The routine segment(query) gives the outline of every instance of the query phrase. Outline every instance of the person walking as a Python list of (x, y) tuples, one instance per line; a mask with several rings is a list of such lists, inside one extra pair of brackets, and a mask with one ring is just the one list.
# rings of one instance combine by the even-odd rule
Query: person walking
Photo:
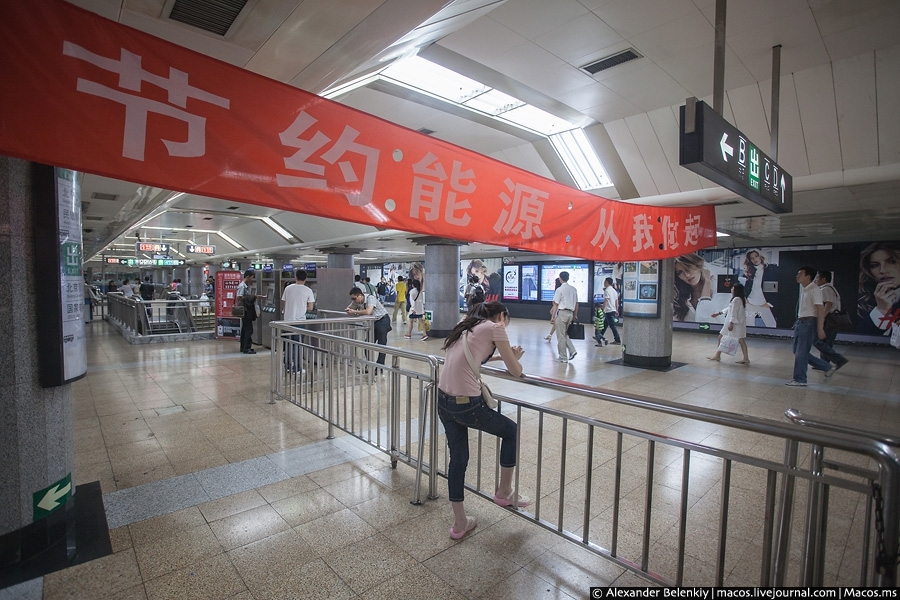
[[(719, 336), (719, 343), (727, 330), (733, 338), (737, 339), (743, 354), (743, 358), (735, 363), (746, 366), (750, 364), (746, 342), (746, 299), (744, 295), (744, 286), (738, 282), (732, 289), (732, 298), (729, 306), (719, 312), (712, 313), (711, 317), (717, 317), (721, 315), (727, 315)], [(718, 349), (713, 356), (707, 357), (711, 360), (720, 361), (721, 353)]]
[(445, 358), (438, 384), (438, 415), (444, 429), (450, 453), (447, 477), (448, 481), (448, 495), (454, 519), (448, 533), (452, 539), (459, 540), (478, 525), (476, 519), (466, 515), (464, 504), (464, 485), (469, 456), (469, 427), (500, 437), (500, 480), (492, 500), (501, 507), (524, 507), (530, 505), (530, 499), (517, 494), (513, 487), (513, 477), (516, 465), (517, 426), (514, 421), (487, 406), (481, 390), (480, 373), (474, 371), (471, 364), (480, 365), (488, 361), (497, 349), (510, 375), (521, 378), (523, 370), (519, 360), (525, 351), (519, 346), (511, 346), (506, 329), (509, 322), (509, 313), (501, 302), (487, 302), (478, 305), (470, 314), (456, 325), (444, 343)]
[(820, 353), (820, 358), (834, 364), (834, 372), (848, 363), (848, 359), (834, 349), (834, 344), (838, 333), (838, 329), (829, 329), (827, 315), (841, 310), (841, 299), (839, 294), (831, 283), (832, 275), (830, 271), (819, 270), (815, 282), (821, 290), (825, 314), (825, 339), (815, 339), (813, 345)]
[(611, 329), (614, 337), (613, 345), (621, 345), (621, 340), (616, 323), (616, 318), (618, 314), (618, 303), (619, 295), (613, 284), (612, 278), (607, 277), (604, 282), (604, 300), (603, 305), (604, 317), (604, 326), (600, 333), (601, 337), (605, 338), (605, 333), (607, 329)]
[(263, 298), (263, 296), (255, 295), (253, 285), (255, 281), (255, 270), (249, 269), (244, 273), (244, 277), (237, 289), (235, 299), (235, 304), (241, 302), (244, 307), (244, 314), (241, 319), (240, 348), (241, 353), (248, 354), (256, 354), (256, 352), (252, 347), (253, 322), (257, 319), (256, 306), (256, 300)]
[(826, 381), (833, 375), (834, 371), (829, 362), (809, 354), (815, 339), (826, 339), (824, 328), (825, 309), (820, 288), (815, 284), (816, 270), (808, 266), (804, 266), (799, 269), (795, 279), (801, 286), (798, 308), (798, 318), (794, 325), (793, 348), (795, 358), (792, 379), (785, 384), (789, 386), (807, 387), (807, 367), (811, 365), (815, 369), (824, 371)]
[[(555, 332), (556, 328), (554, 320), (556, 314), (551, 314), (550, 324), (551, 324), (550, 330), (544, 339), (549, 343), (551, 341), (552, 337)], [(559, 277), (556, 277), (554, 283), (554, 290), (558, 289), (562, 283)]]
[[(308, 273), (303, 269), (296, 269), (295, 274), (295, 282), (285, 287), (281, 300), (281, 308), (284, 321), (292, 322), (305, 321), (307, 312), (313, 312), (315, 305), (315, 298), (313, 292), (306, 284)], [(293, 343), (285, 343), (285, 369), (293, 372), (302, 371), (299, 342), (301, 337), (297, 334), (293, 334), (286, 337)]]
[[(355, 287), (350, 289), (351, 304), (345, 309), (349, 316), (372, 316), (376, 318), (374, 325), (375, 344), (386, 345), (388, 334), (392, 329), (391, 324), (391, 320), (386, 310), (383, 306), (373, 294), (366, 294)], [(379, 353), (376, 362), (381, 365), (385, 365), (385, 353)]]
[(428, 339), (428, 335), (423, 323), (424, 317), (424, 294), (421, 290), (421, 286), (419, 280), (415, 279), (410, 279), (410, 292), (409, 294), (411, 307), (409, 314), (409, 327), (408, 332), (404, 337), (411, 340), (411, 336), (414, 326), (417, 324), (423, 335), (421, 339), (424, 341)]
[(567, 328), (577, 317), (578, 301), (576, 289), (568, 283), (569, 275), (568, 271), (563, 271), (558, 275), (562, 283), (555, 291), (552, 305), (550, 310), (551, 320), (556, 326), (557, 343), (559, 356), (557, 360), (563, 364), (575, 358), (577, 352), (567, 332)]
[(121, 290), (125, 298), (129, 298), (133, 297), (134, 293), (132, 285), (129, 282), (131, 281), (127, 278), (125, 278), (122, 285)]
[(395, 293), (396, 297), (393, 310), (392, 321), (397, 321), (398, 310), (401, 316), (403, 324), (407, 324), (406, 298), (407, 286), (403, 276), (398, 276), (396, 285), (395, 286)]
[(376, 292), (379, 300), (383, 305), (386, 300), (388, 289), (385, 277), (381, 277), (380, 281), (376, 285)]

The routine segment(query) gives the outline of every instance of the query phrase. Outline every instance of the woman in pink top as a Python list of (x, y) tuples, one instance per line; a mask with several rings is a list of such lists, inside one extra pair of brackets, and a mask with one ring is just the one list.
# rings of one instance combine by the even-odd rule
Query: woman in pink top
[(494, 502), (501, 506), (527, 506), (531, 501), (523, 496), (517, 497), (512, 487), (512, 480), (515, 467), (517, 426), (512, 420), (485, 405), (478, 380), (480, 375), (472, 371), (464, 349), (464, 335), (474, 362), (480, 365), (490, 360), (496, 348), (510, 373), (518, 378), (523, 372), (519, 359), (525, 351), (519, 346), (511, 346), (506, 331), (509, 315), (505, 306), (498, 302), (486, 302), (477, 306), (452, 330), (443, 347), (446, 353), (438, 387), (438, 415), (443, 425), (450, 451), (448, 474), (448, 495), (454, 512), (454, 523), (450, 530), (450, 538), (459, 539), (476, 527), (476, 519), (466, 516), (464, 505), (464, 480), (469, 457), (468, 428), (473, 428), (501, 437), (500, 462), (501, 469), (499, 485), (495, 492)]

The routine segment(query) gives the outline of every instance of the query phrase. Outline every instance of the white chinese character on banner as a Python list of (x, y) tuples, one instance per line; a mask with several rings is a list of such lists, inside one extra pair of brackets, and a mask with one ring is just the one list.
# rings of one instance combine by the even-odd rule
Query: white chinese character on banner
[(601, 208), (600, 213), (600, 217), (597, 231), (590, 243), (594, 246), (599, 246), (602, 251), (608, 243), (612, 242), (618, 250), (620, 243), (614, 230), (614, 211), (610, 209), (608, 220), (607, 217), (607, 208)]
[(653, 237), (652, 239), (653, 224), (648, 220), (646, 214), (635, 215), (633, 222), (634, 227), (633, 246), (633, 251), (636, 252), (648, 249), (653, 247)]
[(76, 89), (81, 92), (111, 100), (125, 106), (125, 118), (122, 157), (143, 161), (146, 143), (148, 113), (160, 114), (188, 124), (187, 141), (162, 140), (170, 156), (185, 157), (199, 157), (205, 154), (205, 130), (206, 118), (183, 110), (189, 97), (227, 109), (231, 108), (229, 100), (189, 85), (187, 73), (170, 67), (168, 78), (150, 73), (141, 68), (141, 56), (121, 48), (119, 61), (95, 54), (71, 42), (63, 42), (63, 54), (88, 62), (102, 69), (118, 74), (118, 84), (120, 89), (141, 93), (143, 81), (159, 87), (167, 92), (169, 104), (120, 91), (86, 79), (78, 78)]
[(662, 222), (663, 238), (666, 248), (673, 250), (678, 248), (679, 244), (677, 241), (677, 237), (679, 222), (672, 219), (669, 215), (665, 215)]
[(511, 195), (501, 191), (500, 196), (506, 206), (501, 212), (493, 228), (498, 233), (502, 232), (507, 234), (511, 232), (518, 236), (521, 232), (521, 237), (526, 240), (531, 239), (533, 235), (539, 238), (544, 237), (540, 227), (543, 215), (544, 203), (549, 197), (549, 193), (516, 183), (507, 177), (504, 182)]
[[(338, 140), (326, 151), (321, 154), (320, 158), (330, 165), (337, 163), (344, 181), (350, 187), (340, 186), (351, 206), (364, 206), (370, 203), (373, 198), (379, 155), (378, 149), (362, 145), (355, 141), (360, 132), (346, 125)], [(299, 137), (318, 121), (302, 110), (291, 125), (279, 135), (281, 142), (286, 146), (299, 149), (292, 156), (283, 158), (286, 168), (307, 173), (316, 177), (305, 177), (282, 174), (275, 175), (278, 187), (294, 187), (324, 190), (329, 186), (325, 176), (325, 166), (308, 161), (312, 156), (332, 140), (320, 131), (316, 131), (308, 140)], [(338, 160), (350, 153), (361, 155), (365, 160), (361, 185), (359, 175), (349, 160)]]
[[(410, 217), (418, 219), (420, 209), (424, 209), (426, 222), (440, 219), (441, 205), (444, 196), (444, 182), (448, 180), (446, 170), (433, 153), (428, 152), (422, 159), (413, 165), (414, 177), (410, 209)], [(470, 169), (463, 171), (461, 162), (454, 159), (449, 180), (449, 189), (446, 193), (446, 204), (444, 210), (444, 218), (447, 224), (465, 226), (471, 221), (471, 217), (466, 210), (472, 207), (467, 198), (458, 198), (457, 193), (470, 194), (475, 192), (474, 171)]]
[(689, 215), (686, 219), (685, 223), (684, 234), (685, 234), (684, 243), (687, 247), (699, 244), (700, 224), (700, 215)]

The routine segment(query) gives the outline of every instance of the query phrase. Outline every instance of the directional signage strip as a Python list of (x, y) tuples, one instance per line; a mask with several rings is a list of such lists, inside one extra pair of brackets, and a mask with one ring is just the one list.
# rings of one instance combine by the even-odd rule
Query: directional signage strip
[(694, 132), (685, 132), (685, 105), (680, 108), (680, 149), (679, 164), (755, 203), (775, 213), (792, 213), (792, 177), (779, 165), (764, 153), (739, 130), (733, 126), (704, 102), (697, 100), (696, 105)]

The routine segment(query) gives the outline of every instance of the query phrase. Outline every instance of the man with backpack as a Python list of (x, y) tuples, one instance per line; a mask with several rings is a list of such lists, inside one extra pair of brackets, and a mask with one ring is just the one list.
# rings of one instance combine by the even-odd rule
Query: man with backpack
[(829, 327), (828, 315), (841, 311), (841, 297), (831, 282), (832, 278), (831, 272), (819, 270), (815, 280), (816, 285), (821, 289), (826, 316), (824, 329), (826, 335), (824, 339), (816, 339), (813, 344), (819, 352), (822, 359), (834, 364), (832, 373), (847, 364), (849, 360), (834, 350), (834, 344), (839, 330), (833, 327)]

